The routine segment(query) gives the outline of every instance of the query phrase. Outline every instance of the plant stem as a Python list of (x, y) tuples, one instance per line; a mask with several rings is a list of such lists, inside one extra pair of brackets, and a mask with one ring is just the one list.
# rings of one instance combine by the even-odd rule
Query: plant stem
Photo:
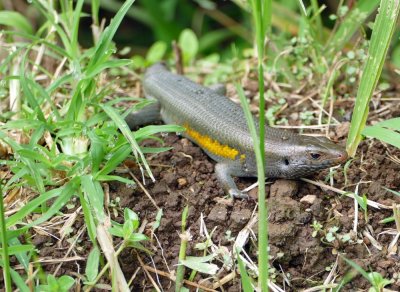
[(180, 235), (181, 241), (180, 249), (179, 254), (179, 260), (177, 269), (176, 274), (176, 281), (175, 292), (179, 292), (183, 286), (183, 282), (185, 270), (185, 266), (181, 263), (181, 261), (186, 259), (186, 254), (187, 244), (189, 240), (190, 236), (190, 235), (187, 231)]
[(2, 254), (1, 254), (3, 262), (3, 271), (4, 283), (5, 291), (12, 291), (11, 280), (10, 264), (8, 252), (8, 243), (6, 230), (6, 226), (4, 212), (3, 192), (3, 188), (2, 181), (0, 181), (0, 233), (2, 249)]
[[(110, 262), (107, 262), (106, 264), (100, 272), (92, 283), (85, 288), (84, 292), (89, 292), (101, 278), (108, 269), (110, 266)], [(116, 252), (115, 253), (116, 258), (118, 258), (119, 254), (124, 250), (128, 242), (124, 241), (123, 242)]]
[(186, 259), (186, 256), (187, 244), (190, 239), (190, 233), (187, 231), (185, 231), (186, 227), (188, 212), (188, 206), (186, 206), (183, 211), (182, 214), (182, 226), (181, 230), (182, 232), (180, 236), (181, 240), (179, 255), (178, 265), (176, 273), (175, 292), (179, 292), (183, 286), (183, 282), (185, 270), (185, 266), (181, 263), (181, 261)]
[(256, 39), (258, 58), (258, 72), (259, 94), (259, 138), (258, 142), (259, 154), (257, 158), (258, 194), (258, 206), (259, 222), (258, 226), (259, 234), (258, 242), (259, 256), (258, 262), (259, 272), (259, 287), (261, 287), (261, 291), (268, 291), (268, 274), (269, 266), (268, 243), (268, 213), (265, 190), (265, 106), (265, 100), (264, 93), (265, 89), (264, 78), (264, 69), (263, 65), (264, 57), (264, 42), (266, 38), (266, 33), (270, 31), (272, 0), (251, 0), (254, 21), (256, 29)]

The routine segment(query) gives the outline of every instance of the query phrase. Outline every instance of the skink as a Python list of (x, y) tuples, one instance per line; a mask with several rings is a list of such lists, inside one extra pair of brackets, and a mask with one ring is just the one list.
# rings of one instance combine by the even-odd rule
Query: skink
[[(186, 130), (183, 135), (201, 147), (216, 162), (215, 173), (224, 190), (233, 197), (242, 198), (248, 196), (239, 191), (232, 177), (253, 177), (257, 176), (255, 155), (252, 140), (242, 108), (227, 97), (217, 91), (200, 85), (183, 76), (171, 73), (163, 64), (155, 64), (146, 71), (143, 80), (143, 86), (146, 97), (157, 101), (141, 110), (127, 117), (127, 123), (132, 128), (162, 119), (164, 123), (184, 126)], [(293, 133), (289, 131), (265, 126), (265, 173), (268, 178), (284, 178), (293, 179), (307, 176), (318, 171), (344, 162), (347, 158), (347, 154), (344, 148), (323, 137), (312, 137)], [(257, 129), (259, 124), (254, 119)]]

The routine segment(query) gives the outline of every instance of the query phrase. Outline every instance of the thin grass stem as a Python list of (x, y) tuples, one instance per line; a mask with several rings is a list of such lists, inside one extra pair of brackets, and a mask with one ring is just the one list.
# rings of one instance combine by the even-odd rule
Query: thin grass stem
[[(259, 254), (258, 264), (259, 268), (259, 285), (262, 291), (268, 291), (268, 274), (269, 266), (268, 243), (268, 213), (265, 190), (265, 105), (265, 101), (264, 66), (263, 68), (266, 35), (270, 30), (272, 12), (271, 14), (272, 0), (252, 0), (251, 3), (253, 18), (256, 29), (256, 41), (258, 57), (259, 112), (259, 131), (258, 136), (255, 128), (252, 132), (253, 142), (255, 150), (257, 163), (257, 172), (259, 188), (258, 189), (258, 213), (260, 219), (258, 228), (259, 232), (258, 244)], [(247, 112), (250, 113), (247, 102), (244, 98), (244, 94), (240, 94), (242, 105)], [(248, 116), (247, 120), (250, 128), (254, 127), (254, 123)]]
[(185, 266), (181, 263), (186, 259), (186, 253), (188, 241), (190, 240), (190, 233), (184, 229), (186, 229), (187, 218), (188, 214), (188, 206), (186, 206), (183, 211), (182, 214), (182, 225), (180, 239), (181, 237), (181, 243), (179, 253), (178, 265), (176, 273), (175, 292), (180, 292), (183, 286), (185, 270)]
[(3, 189), (2, 180), (0, 183), (0, 235), (1, 245), (2, 249), (1, 256), (3, 263), (3, 271), (4, 283), (5, 291), (12, 291), (11, 280), (11, 272), (9, 256), (8, 251), (8, 243), (6, 229), (6, 225), (4, 213), (5, 212), (4, 208), (3, 195)]

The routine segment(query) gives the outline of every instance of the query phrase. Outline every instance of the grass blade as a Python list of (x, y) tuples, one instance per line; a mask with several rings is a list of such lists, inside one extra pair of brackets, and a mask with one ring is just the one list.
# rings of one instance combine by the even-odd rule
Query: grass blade
[(390, 119), (391, 120), (384, 121), (373, 126), (366, 127), (363, 131), (362, 134), (366, 136), (376, 138), (384, 142), (392, 145), (400, 149), (400, 118)]
[(350, 156), (354, 157), (356, 150), (361, 139), (361, 133), (364, 128), (368, 115), (369, 110), (368, 106), (371, 98), (380, 76), (384, 62), (396, 24), (399, 12), (399, 1), (382, 0), (379, 11), (375, 21), (370, 44), (367, 62), (361, 78), (360, 85), (357, 94), (355, 106), (346, 147)]
[(391, 128), (396, 131), (400, 131), (400, 117), (396, 118), (394, 118), (380, 122), (374, 125), (375, 126), (383, 127), (387, 128)]
[(112, 153), (110, 157), (102, 169), (95, 174), (96, 179), (100, 176), (106, 175), (115, 170), (115, 168), (123, 162), (129, 155), (131, 151), (131, 149), (128, 145), (124, 145), (119, 148), (119, 149)]
[(86, 69), (86, 72), (90, 72), (94, 71), (96, 67), (100, 64), (104, 63), (104, 62), (109, 56), (113, 52), (109, 50), (113, 38), (123, 18), (135, 0), (127, 0), (125, 2), (111, 21), (109, 26), (106, 28), (101, 36), (96, 48), (95, 54), (93, 56)]
[(116, 60), (105, 61), (101, 63), (96, 66), (91, 70), (86, 72), (86, 78), (90, 78), (89, 79), (93, 78), (104, 70), (106, 69), (122, 67), (123, 66), (127, 66), (131, 64), (132, 62), (132, 60), (128, 59), (114, 59)]
[(13, 281), (17, 287), (21, 292), (30, 292), (30, 291), (29, 287), (25, 284), (25, 280), (23, 279), (19, 273), (12, 269), (11, 270), (11, 276)]
[(31, 79), (25, 76), (26, 69), (25, 69), (29, 54), (29, 50), (27, 50), (23, 57), (23, 59), (20, 65), (20, 74), (19, 79), (20, 77), (20, 83), (25, 97), (28, 102), (33, 110), (35, 110), (37, 114), (37, 118), (41, 121), (45, 122), (45, 118), (39, 103), (38, 102), (32, 89), (32, 88), (28, 85), (32, 83), (27, 79)]
[(93, 214), (95, 214), (96, 218), (99, 222), (104, 222), (106, 217), (103, 206), (104, 202), (104, 192), (99, 182), (99, 181), (93, 179), (92, 175), (86, 175), (81, 177), (81, 181), (82, 189), (84, 193), (90, 204), (89, 205), (93, 210)]
[(96, 227), (94, 218), (92, 213), (91, 212), (88, 202), (81, 191), (80, 191), (79, 195), (80, 201), (82, 208), (86, 225), (87, 225), (88, 234), (91, 241), (95, 246), (97, 242), (96, 239)]
[(361, 0), (355, 2), (354, 8), (347, 14), (337, 30), (327, 43), (328, 47), (326, 51), (329, 57), (333, 52), (337, 52), (343, 49), (344, 46), (349, 42), (351, 38), (361, 26), (365, 21), (375, 10), (379, 4), (379, 0)]
[(76, 2), (75, 9), (73, 15), (73, 19), (71, 37), (71, 41), (70, 45), (72, 50), (71, 51), (75, 59), (79, 56), (78, 36), (79, 28), (79, 24), (81, 16), (82, 9), (84, 2), (83, 0), (79, 0), (77, 1)]
[[(29, 267), (30, 257), (31, 257), (31, 253), (19, 253), (15, 255), (20, 264), (24, 267), (25, 271), (28, 271)], [(11, 238), (8, 235), (8, 243), (10, 247), (14, 246), (18, 246), (22, 244), (21, 243), (18, 238), (15, 237)]]
[(75, 178), (61, 188), (57, 189), (59, 190), (62, 189), (61, 193), (51, 206), (51, 208), (47, 211), (40, 217), (34, 221), (26, 225), (25, 228), (30, 228), (30, 227), (38, 225), (46, 221), (56, 214), (71, 198), (76, 192), (77, 184), (76, 186), (77, 180), (77, 178)]
[(254, 291), (252, 286), (250, 278), (247, 272), (244, 264), (240, 256), (239, 250), (237, 249), (236, 251), (237, 259), (239, 267), (240, 274), (242, 286), (244, 292), (250, 292)]
[(131, 146), (131, 148), (136, 159), (142, 163), (151, 179), (155, 181), (154, 177), (146, 160), (138, 145), (133, 133), (130, 131), (129, 127), (125, 121), (121, 117), (112, 107), (105, 105), (100, 105), (101, 107), (107, 114), (115, 123), (125, 137), (129, 142)]
[(265, 188), (265, 99), (264, 94), (265, 90), (264, 79), (264, 69), (263, 65), (264, 59), (266, 34), (270, 32), (272, 13), (272, 0), (250, 0), (253, 18), (256, 28), (255, 32), (256, 37), (258, 66), (259, 104), (259, 129), (258, 137), (254, 122), (246, 99), (242, 88), (236, 86), (251, 134), (255, 152), (257, 168), (258, 185), (258, 216), (265, 219), (259, 221), (258, 249), (259, 253), (258, 261), (259, 273), (259, 288), (263, 291), (268, 291), (269, 264), (268, 245), (268, 215)]
[(57, 196), (60, 191), (60, 189), (54, 189), (52, 190), (42, 194), (28, 203), (17, 212), (6, 220), (6, 224), (8, 228), (14, 225), (21, 220), (32, 213), (32, 212), (44, 203), (50, 199), (51, 199)]
[(139, 140), (145, 139), (152, 135), (159, 133), (177, 132), (177, 133), (185, 131), (185, 128), (177, 125), (150, 125), (141, 128), (136, 131), (135, 132), (135, 136), (136, 140), (141, 141)]
[(90, 282), (94, 281), (98, 274), (99, 263), (100, 255), (100, 251), (98, 247), (94, 247), (90, 253), (89, 254), (86, 267), (85, 269), (85, 273), (87, 277), (88, 282)]
[(121, 182), (130, 186), (134, 186), (136, 185), (134, 181), (120, 176), (112, 175), (101, 175), (103, 176), (98, 176), (97, 179), (99, 181), (117, 181)]
[[(8, 247), (8, 254), (10, 255), (14, 255), (23, 253), (31, 251), (35, 249), (35, 246), (31, 244), (25, 244), (27, 245), (22, 244), (20, 245), (12, 246)], [(2, 250), (4, 249), (0, 248), (0, 252), (4, 251)]]
[(3, 25), (12, 27), (21, 31), (28, 34), (33, 34), (33, 29), (29, 21), (21, 14), (17, 12), (11, 11), (0, 11), (0, 24)]
[[(250, 108), (245, 96), (243, 89), (236, 83), (236, 89), (239, 95), (240, 101), (243, 108), (249, 129), (252, 137), (254, 148), (257, 164), (257, 169), (259, 188), (259, 195), (258, 199), (259, 205), (259, 210), (258, 210), (260, 218), (268, 218), (267, 213), (266, 199), (265, 192), (265, 180), (264, 165), (262, 156), (260, 148), (256, 146), (260, 145), (259, 139), (253, 118), (251, 114)], [(268, 234), (267, 219), (263, 220), (258, 220), (263, 223), (259, 223), (259, 234), (258, 238), (259, 244), (259, 260), (258, 264), (259, 268), (259, 281), (261, 285), (263, 291), (268, 291), (267, 281), (268, 279), (269, 255), (268, 254)]]
[(0, 251), (1, 257), (3, 264), (2, 266), (3, 270), (4, 286), (6, 291), (12, 291), (11, 286), (11, 272), (9, 256), (8, 247), (7, 232), (6, 227), (5, 214), (3, 198), (3, 182), (0, 182), (0, 235), (1, 247), (2, 247)]

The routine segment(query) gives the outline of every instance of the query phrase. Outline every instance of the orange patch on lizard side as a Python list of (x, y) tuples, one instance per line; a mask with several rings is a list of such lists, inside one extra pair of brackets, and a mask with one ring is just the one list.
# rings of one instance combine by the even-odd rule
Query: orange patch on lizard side
[[(222, 144), (216, 140), (206, 135), (201, 134), (186, 124), (184, 125), (187, 135), (193, 139), (197, 144), (206, 150), (215, 155), (233, 160), (239, 155), (239, 151), (227, 145)], [(239, 159), (244, 159), (246, 154), (241, 154)]]

